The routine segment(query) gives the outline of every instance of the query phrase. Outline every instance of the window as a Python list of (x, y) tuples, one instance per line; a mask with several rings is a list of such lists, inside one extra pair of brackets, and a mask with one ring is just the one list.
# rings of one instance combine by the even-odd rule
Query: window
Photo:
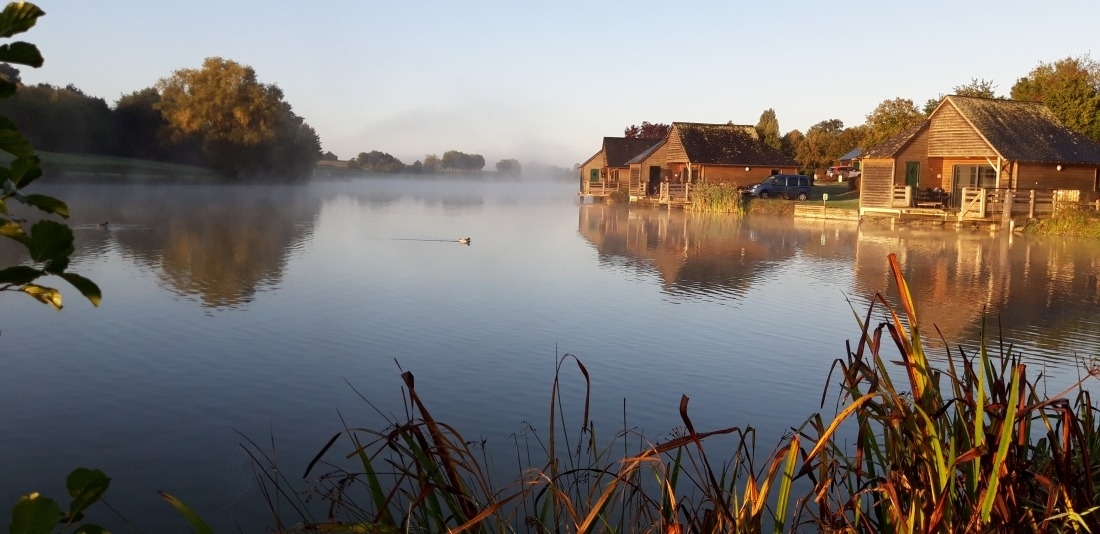
[(992, 166), (986, 165), (956, 165), (953, 167), (956, 190), (965, 187), (993, 189), (997, 187), (997, 175), (996, 171)]

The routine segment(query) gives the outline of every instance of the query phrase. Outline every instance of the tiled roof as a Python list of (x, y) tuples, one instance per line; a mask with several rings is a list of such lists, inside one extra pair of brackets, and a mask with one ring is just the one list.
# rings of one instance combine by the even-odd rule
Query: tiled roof
[(677, 122), (672, 125), (679, 133), (681, 142), (691, 163), (760, 166), (781, 166), (786, 167), (797, 166), (796, 162), (760, 140), (754, 127), (750, 125), (712, 124)]
[(1026, 162), (1100, 164), (1100, 144), (1064, 126), (1044, 104), (1030, 102), (957, 96), (947, 96), (941, 107), (949, 102), (961, 113), (1001, 156), (1007, 159)]
[(645, 139), (614, 137), (605, 137), (603, 142), (608, 167), (626, 167), (628, 162), (633, 158), (656, 144), (660, 143), (664, 139)]
[(862, 156), (864, 159), (887, 158), (892, 158), (898, 154), (919, 132), (926, 128), (929, 124), (929, 120), (924, 120), (884, 140), (867, 150)]

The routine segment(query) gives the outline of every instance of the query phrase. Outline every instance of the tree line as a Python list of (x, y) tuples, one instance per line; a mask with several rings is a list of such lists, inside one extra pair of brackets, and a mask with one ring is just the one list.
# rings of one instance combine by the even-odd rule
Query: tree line
[(180, 69), (150, 87), (122, 96), (112, 108), (101, 98), (89, 96), (73, 85), (59, 87), (47, 84), (22, 86), (18, 70), (6, 64), (0, 67), (0, 77), (20, 86), (14, 97), (0, 102), (0, 113), (12, 119), (38, 150), (117, 156), (208, 167), (227, 177), (242, 179), (268, 177), (304, 178), (310, 176), (321, 155), (319, 135), (301, 117), (295, 114), (278, 86), (260, 82), (251, 67), (217, 57), (205, 59), (201, 69)]
[[(424, 160), (417, 160), (411, 164), (406, 164), (396, 157), (384, 152), (374, 150), (370, 152), (361, 152), (348, 162), (348, 166), (370, 172), (428, 174), (451, 171), (464, 172), (481, 172), (487, 163), (481, 154), (469, 154), (454, 150), (447, 151), (441, 157), (433, 153), (425, 155)], [(498, 173), (518, 177), (522, 172), (522, 166), (517, 159), (501, 159), (495, 166)], [(334, 154), (328, 153), (322, 159), (339, 161)]]
[[(810, 173), (836, 163), (839, 157), (858, 147), (867, 149), (924, 120), (936, 109), (944, 98), (944, 94), (940, 94), (918, 107), (913, 100), (901, 97), (884, 100), (867, 115), (864, 124), (848, 127), (839, 119), (827, 119), (813, 125), (805, 132), (795, 129), (781, 135), (774, 108), (763, 111), (755, 128), (761, 140), (797, 162), (802, 170)], [(1095, 141), (1100, 141), (1100, 63), (1086, 54), (1050, 62), (1041, 62), (1025, 76), (1018, 78), (1009, 91), (1009, 99), (1044, 103), (1058, 119), (1069, 128)], [(996, 85), (990, 80), (972, 78), (969, 82), (955, 86), (950, 94), (986, 98), (1007, 98), (996, 94)], [(631, 125), (624, 130), (624, 137), (660, 139), (668, 134), (669, 124), (643, 122), (641, 126)]]

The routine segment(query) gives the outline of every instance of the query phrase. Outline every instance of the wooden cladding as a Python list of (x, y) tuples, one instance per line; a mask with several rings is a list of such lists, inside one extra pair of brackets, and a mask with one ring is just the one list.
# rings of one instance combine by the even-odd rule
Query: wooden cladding
[(945, 105), (932, 117), (929, 129), (928, 150), (928, 157), (982, 157), (997, 158), (997, 153), (978, 133), (970, 123), (966, 121), (956, 108), (951, 105)]
[(860, 202), (860, 208), (892, 208), (893, 191), (894, 161), (890, 159), (872, 160), (865, 159), (862, 163)]

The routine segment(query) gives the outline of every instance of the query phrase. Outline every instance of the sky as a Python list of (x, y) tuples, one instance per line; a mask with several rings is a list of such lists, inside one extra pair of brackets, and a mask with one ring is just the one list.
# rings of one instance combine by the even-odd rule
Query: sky
[(32, 30), (16, 37), (36, 44), (46, 59), (41, 69), (21, 68), (24, 83), (71, 84), (113, 106), (121, 96), (152, 86), (178, 69), (200, 67), (205, 58), (217, 56), (253, 67), (262, 83), (279, 85), (292, 109), (317, 131), (324, 149), (344, 159), (377, 149), (409, 163), (451, 150), (484, 155), (488, 169), (504, 158), (568, 167), (586, 160), (599, 150), (604, 136), (622, 136), (625, 127), (645, 121), (756, 124), (765, 109), (774, 109), (783, 133), (835, 118), (855, 127), (883, 100), (908, 97), (918, 106), (975, 78), (993, 81), (998, 95), (1007, 95), (1015, 82), (1041, 63), (1095, 52), (1100, 2), (1070, 0), (1042, 3), (1033, 0), (889, 2), (885, 1), (575, 1), (274, 0), (38, 0), (46, 14)]

